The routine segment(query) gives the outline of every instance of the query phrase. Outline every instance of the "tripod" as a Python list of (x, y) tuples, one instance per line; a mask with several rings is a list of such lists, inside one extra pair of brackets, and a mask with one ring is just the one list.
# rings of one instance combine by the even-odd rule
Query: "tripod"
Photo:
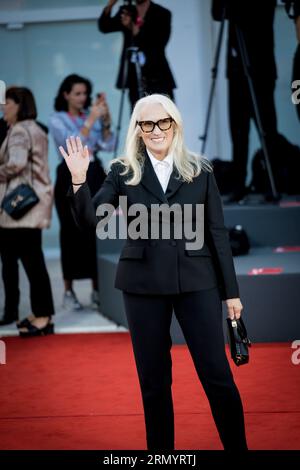
[(141, 66), (138, 47), (132, 46), (126, 48), (125, 53), (124, 68), (123, 66), (122, 80), (121, 97), (119, 109), (117, 126), (116, 131), (116, 137), (114, 151), (114, 159), (117, 155), (117, 154), (121, 129), (122, 116), (123, 112), (124, 102), (127, 80), (128, 78), (129, 62), (133, 63), (135, 67), (135, 72), (137, 84), (137, 89), (139, 98), (143, 97), (144, 90), (142, 84), (142, 79)]
[[(279, 200), (280, 198), (275, 185), (273, 173), (270, 162), (269, 154), (265, 137), (266, 135), (263, 128), (261, 117), (251, 73), (251, 68), (247, 49), (243, 33), (236, 23), (235, 28), (238, 47), (242, 61), (243, 70), (246, 77), (250, 94), (260, 141), (266, 165), (267, 173), (271, 188), (272, 198), (275, 201)], [(212, 70), (212, 81), (209, 98), (207, 113), (205, 123), (204, 132), (200, 139), (203, 140), (201, 152), (203, 154), (206, 146), (210, 117), (218, 69), (223, 33), (224, 29), (225, 15), (226, 10), (223, 8), (220, 28), (218, 38), (214, 64)]]
[(219, 61), (222, 42), (224, 28), (225, 20), (225, 7), (222, 11), (222, 17), (218, 37), (215, 55), (214, 62), (213, 66), (211, 70), (212, 74), (212, 80), (211, 87), (209, 95), (208, 107), (205, 122), (203, 135), (199, 137), (202, 141), (201, 154), (204, 154), (205, 151), (211, 114), (212, 106), (218, 70)]

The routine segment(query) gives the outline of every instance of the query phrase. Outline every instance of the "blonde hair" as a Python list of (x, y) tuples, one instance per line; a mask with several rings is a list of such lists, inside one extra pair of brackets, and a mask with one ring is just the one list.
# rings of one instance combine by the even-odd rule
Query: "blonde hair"
[(112, 160), (110, 164), (117, 163), (121, 163), (124, 167), (124, 171), (120, 174), (125, 175), (132, 172), (132, 177), (125, 182), (129, 185), (135, 185), (140, 184), (145, 157), (145, 146), (143, 141), (139, 134), (140, 130), (136, 122), (140, 120), (141, 110), (149, 104), (161, 104), (170, 117), (173, 119), (174, 135), (169, 151), (173, 155), (174, 161), (174, 165), (180, 177), (186, 182), (192, 182), (193, 178), (199, 175), (203, 168), (208, 171), (212, 171), (212, 165), (206, 158), (188, 150), (185, 145), (183, 135), (183, 126), (181, 114), (172, 100), (164, 95), (158, 94), (154, 94), (139, 99), (136, 103), (131, 116), (126, 139), (124, 156)]

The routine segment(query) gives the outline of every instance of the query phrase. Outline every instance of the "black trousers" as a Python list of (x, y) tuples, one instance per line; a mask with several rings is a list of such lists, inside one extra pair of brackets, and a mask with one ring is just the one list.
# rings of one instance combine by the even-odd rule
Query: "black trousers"
[(123, 292), (126, 313), (132, 342), (143, 402), (148, 450), (174, 450), (174, 418), (171, 388), (172, 382), (172, 364), (170, 351), (172, 344), (170, 333), (170, 328), (173, 309), (182, 330), (199, 378), (209, 401), (215, 423), (225, 450), (247, 450), (242, 402), (231, 371), (225, 352), (224, 338), (222, 326), (222, 303), (218, 288), (174, 295), (140, 295)]
[[(234, 189), (237, 193), (244, 191), (246, 182), (248, 157), (250, 123), (252, 118), (257, 126), (252, 100), (246, 78), (242, 72), (240, 73), (231, 73), (229, 80), (229, 103), (230, 127), (233, 150), (234, 174), (233, 179)], [(252, 79), (256, 95), (258, 108), (259, 110), (271, 166), (274, 171), (278, 133), (277, 132), (277, 122), (274, 98), (275, 83), (275, 79), (263, 77)]]
[(22, 228), (8, 229), (0, 228), (0, 248), (2, 264), (2, 275), (4, 286), (5, 296), (4, 317), (11, 319), (18, 319), (18, 311), (20, 294), (19, 287), (19, 277), (18, 260), (21, 260), (29, 281), (30, 287), (30, 297), (32, 313), (37, 317), (49, 317), (55, 314), (54, 309), (51, 287), (42, 249), (42, 233), (40, 229)]

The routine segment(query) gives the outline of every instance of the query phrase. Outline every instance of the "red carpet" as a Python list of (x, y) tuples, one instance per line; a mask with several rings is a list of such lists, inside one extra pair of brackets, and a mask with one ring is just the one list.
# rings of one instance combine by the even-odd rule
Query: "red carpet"
[[(0, 422), (0, 449), (145, 449), (145, 435), (141, 400), (129, 334), (110, 334), (55, 335), (50, 337), (22, 340), (18, 338), (5, 338), (7, 353), (7, 364), (0, 366), (1, 385)], [(251, 361), (249, 365), (238, 368), (231, 362), (233, 372), (244, 402), (249, 449), (286, 450), (300, 449), (300, 367), (291, 363), (291, 344), (277, 344), (254, 344), (251, 350)], [(211, 417), (207, 401), (197, 377), (186, 346), (173, 346), (173, 388), (177, 449), (222, 449), (219, 438)]]

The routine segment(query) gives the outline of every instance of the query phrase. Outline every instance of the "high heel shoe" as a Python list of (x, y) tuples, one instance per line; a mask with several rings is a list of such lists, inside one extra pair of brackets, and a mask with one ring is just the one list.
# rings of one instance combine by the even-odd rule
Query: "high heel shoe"
[(30, 321), (28, 319), (26, 325), (22, 325), (22, 327), (20, 328), (26, 327), (28, 331), (24, 332), (25, 331), (19, 331), (19, 335), (23, 338), (28, 337), (43, 336), (51, 334), (54, 334), (54, 325), (51, 321), (50, 318), (46, 325), (42, 328), (37, 328), (36, 326), (32, 325)]
[(18, 329), (22, 328), (26, 328), (29, 329), (32, 325), (29, 319), (27, 318), (26, 318), (22, 320), (17, 323), (16, 325)]

